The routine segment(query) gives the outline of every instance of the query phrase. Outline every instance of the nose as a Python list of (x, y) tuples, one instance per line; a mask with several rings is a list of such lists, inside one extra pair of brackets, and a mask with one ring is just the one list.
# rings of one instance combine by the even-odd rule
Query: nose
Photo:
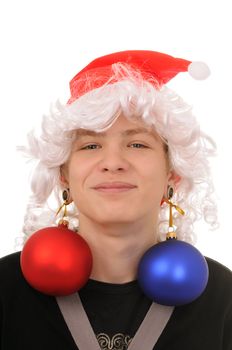
[(115, 147), (108, 147), (110, 148), (104, 150), (102, 153), (102, 157), (100, 163), (99, 161), (100, 170), (103, 171), (115, 172), (120, 171), (126, 171), (129, 167), (129, 163), (124, 154), (123, 153), (122, 149)]

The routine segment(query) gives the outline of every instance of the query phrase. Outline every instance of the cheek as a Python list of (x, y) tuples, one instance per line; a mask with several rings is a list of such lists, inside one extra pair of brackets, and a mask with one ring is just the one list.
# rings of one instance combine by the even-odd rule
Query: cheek
[(75, 161), (77, 160), (70, 160), (68, 168), (68, 176), (69, 184), (71, 192), (74, 197), (79, 195), (82, 190), (85, 186), (86, 185), (87, 186), (86, 182), (88, 178), (89, 174), (91, 174), (91, 165), (86, 162), (81, 162), (81, 160)]
[(147, 169), (147, 171), (145, 175), (144, 173), (143, 182), (148, 185), (147, 186), (147, 190), (150, 190), (154, 194), (159, 197), (159, 196), (163, 196), (166, 186), (167, 186), (168, 176), (166, 164), (163, 162), (158, 162), (158, 163), (151, 165)]
[(159, 157), (152, 159), (151, 158), (149, 162), (146, 162), (146, 167), (144, 167), (145, 170), (146, 168), (149, 175), (149, 176), (158, 179), (166, 179), (168, 172), (167, 162), (165, 158), (163, 156), (159, 156)]

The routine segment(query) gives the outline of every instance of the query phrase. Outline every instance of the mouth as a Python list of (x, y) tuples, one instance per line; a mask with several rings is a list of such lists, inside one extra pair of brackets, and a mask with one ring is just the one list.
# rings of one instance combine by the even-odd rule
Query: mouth
[(99, 192), (106, 193), (111, 193), (109, 194), (116, 193), (121, 193), (130, 191), (136, 188), (137, 186), (134, 185), (129, 183), (123, 182), (104, 182), (106, 183), (101, 183), (94, 187), (95, 190)]
[(101, 187), (103, 188), (96, 188), (95, 190), (99, 192), (108, 193), (118, 193), (127, 192), (132, 190), (136, 188), (135, 187), (131, 188), (127, 187), (115, 187), (105, 188)]

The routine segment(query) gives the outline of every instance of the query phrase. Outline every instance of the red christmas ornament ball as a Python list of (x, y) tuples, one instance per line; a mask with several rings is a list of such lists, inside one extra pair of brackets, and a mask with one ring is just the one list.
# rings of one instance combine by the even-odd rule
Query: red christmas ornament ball
[(20, 262), (22, 272), (25, 278), (30, 285), (37, 290), (45, 294), (59, 296), (72, 294), (82, 288), (88, 280), (92, 269), (92, 256), (91, 251), (86, 241), (77, 233), (69, 229), (63, 224), (56, 227), (48, 227), (35, 232), (26, 242), (21, 253)]

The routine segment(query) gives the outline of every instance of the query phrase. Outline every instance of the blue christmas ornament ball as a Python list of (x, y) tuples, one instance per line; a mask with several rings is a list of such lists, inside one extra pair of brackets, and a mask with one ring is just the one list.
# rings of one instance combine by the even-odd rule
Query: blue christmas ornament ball
[(200, 296), (206, 288), (208, 280), (208, 266), (205, 258), (195, 247), (188, 243), (172, 239), (157, 244), (153, 246), (145, 253), (140, 261), (138, 268), (138, 282), (144, 293), (146, 295), (155, 302), (163, 305), (178, 306), (192, 302)]

